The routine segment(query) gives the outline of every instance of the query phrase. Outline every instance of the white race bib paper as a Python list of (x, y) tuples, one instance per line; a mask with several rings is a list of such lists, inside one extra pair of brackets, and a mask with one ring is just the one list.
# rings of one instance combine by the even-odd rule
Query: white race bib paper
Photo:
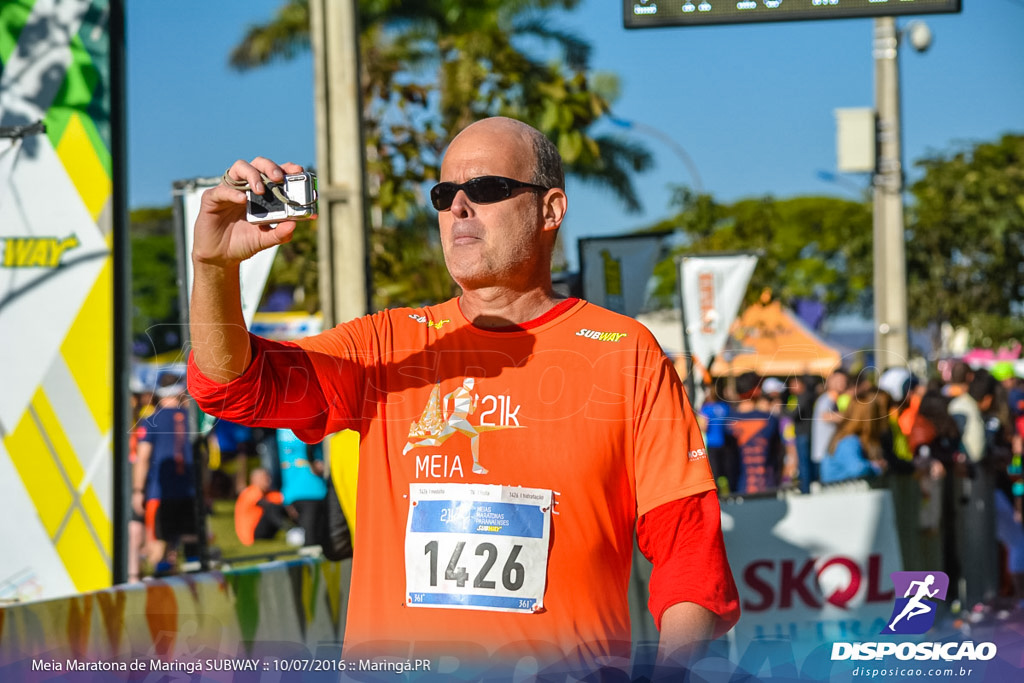
[(548, 558), (552, 497), (550, 490), (494, 485), (448, 483), (444, 484), (414, 484), (410, 485), (410, 505), (405, 542), (407, 606), (415, 607), (452, 608), (531, 613), (542, 610)]

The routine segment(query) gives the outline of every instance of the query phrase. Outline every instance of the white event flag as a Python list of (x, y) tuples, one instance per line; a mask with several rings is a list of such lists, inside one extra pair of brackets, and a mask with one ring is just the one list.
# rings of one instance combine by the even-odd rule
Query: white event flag
[(731, 326), (736, 317), (758, 258), (755, 254), (731, 254), (725, 255), (684, 256), (679, 262), (679, 276), (681, 284), (684, 327), (690, 352), (702, 366), (708, 367), (711, 359), (721, 351), (727, 340)]

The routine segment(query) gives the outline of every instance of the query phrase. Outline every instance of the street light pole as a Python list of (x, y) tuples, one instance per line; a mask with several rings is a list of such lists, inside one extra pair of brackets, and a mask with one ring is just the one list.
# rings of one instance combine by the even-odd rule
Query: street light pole
[(695, 163), (686, 150), (675, 140), (664, 132), (651, 126), (609, 115), (608, 120), (613, 124), (622, 128), (636, 130), (651, 136), (657, 139), (669, 147), (684, 164), (691, 176), (695, 191), (699, 194), (703, 194), (703, 187), (701, 178)]
[(318, 241), (321, 303), (325, 329), (368, 313), (370, 306), (370, 279), (364, 194), (365, 163), (360, 100), (357, 4), (354, 0), (311, 0), (310, 5), (310, 28), (315, 77), (317, 166), (319, 199)]
[(875, 364), (880, 370), (906, 364), (909, 352), (908, 317), (907, 313), (902, 156), (900, 121), (900, 92), (898, 59), (899, 37), (893, 17), (881, 17), (874, 20), (875, 93), (877, 120), (876, 134), (877, 166), (873, 179), (874, 210), (873, 223), (875, 346)]

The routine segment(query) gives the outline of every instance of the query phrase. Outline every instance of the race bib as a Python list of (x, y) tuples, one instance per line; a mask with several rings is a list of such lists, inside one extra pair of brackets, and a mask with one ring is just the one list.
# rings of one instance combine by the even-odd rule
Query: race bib
[(542, 609), (547, 569), (552, 497), (551, 490), (480, 484), (414, 484), (410, 485), (410, 504), (405, 545), (407, 606), (415, 607), (456, 608), (531, 613)]

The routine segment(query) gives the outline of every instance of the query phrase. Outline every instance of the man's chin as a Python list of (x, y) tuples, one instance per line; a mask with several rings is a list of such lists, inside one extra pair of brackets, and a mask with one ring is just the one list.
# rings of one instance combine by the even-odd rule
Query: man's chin
[(494, 285), (496, 279), (493, 274), (482, 269), (469, 267), (463, 268), (449, 264), (448, 269), (450, 275), (457, 285), (464, 291), (483, 288)]
[(494, 284), (478, 277), (459, 277), (453, 276), (453, 280), (463, 293), (484, 289)]

